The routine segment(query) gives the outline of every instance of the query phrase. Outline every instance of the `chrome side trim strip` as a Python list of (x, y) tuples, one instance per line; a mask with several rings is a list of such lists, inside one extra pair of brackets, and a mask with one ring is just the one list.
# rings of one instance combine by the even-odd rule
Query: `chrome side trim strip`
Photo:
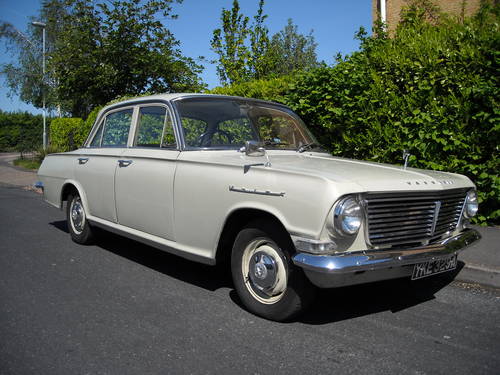
[(284, 192), (274, 192), (267, 190), (262, 190), (243, 188), (245, 187), (237, 188), (231, 184), (229, 187), (229, 191), (244, 193), (262, 195), (275, 196), (279, 196), (284, 197), (286, 193)]

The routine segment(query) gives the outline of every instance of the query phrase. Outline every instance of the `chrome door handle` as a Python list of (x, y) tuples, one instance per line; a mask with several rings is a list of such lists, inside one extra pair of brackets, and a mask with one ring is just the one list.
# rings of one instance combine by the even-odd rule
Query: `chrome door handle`
[(87, 163), (89, 159), (87, 158), (78, 158), (78, 161), (80, 165), (83, 164)]
[(132, 160), (118, 160), (119, 167), (126, 167), (130, 165), (131, 163), (132, 165)]

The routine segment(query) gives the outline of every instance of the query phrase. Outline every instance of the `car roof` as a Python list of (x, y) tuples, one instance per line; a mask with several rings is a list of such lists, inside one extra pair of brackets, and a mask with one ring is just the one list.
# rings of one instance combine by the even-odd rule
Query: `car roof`
[(129, 105), (133, 105), (146, 102), (163, 101), (171, 101), (186, 98), (212, 98), (229, 99), (233, 99), (257, 102), (271, 104), (286, 107), (285, 105), (280, 103), (262, 100), (258, 99), (235, 96), (221, 95), (213, 94), (191, 93), (166, 93), (164, 94), (159, 94), (146, 96), (142, 96), (124, 100), (113, 103), (104, 107), (100, 113), (101, 114), (113, 108), (125, 106)]

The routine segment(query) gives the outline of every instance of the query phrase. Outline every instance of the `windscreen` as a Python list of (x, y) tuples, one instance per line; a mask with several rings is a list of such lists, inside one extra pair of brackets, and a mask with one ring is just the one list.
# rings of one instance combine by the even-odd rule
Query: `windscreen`
[(192, 148), (235, 148), (243, 146), (246, 141), (254, 140), (260, 142), (265, 148), (286, 149), (297, 149), (303, 145), (315, 142), (314, 138), (299, 118), (291, 111), (281, 106), (257, 102), (233, 99), (215, 98), (191, 98), (177, 101), (176, 105), (181, 119), (186, 146)]

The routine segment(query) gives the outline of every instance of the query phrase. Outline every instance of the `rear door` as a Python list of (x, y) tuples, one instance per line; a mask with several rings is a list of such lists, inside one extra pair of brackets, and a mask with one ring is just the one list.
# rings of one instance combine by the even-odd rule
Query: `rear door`
[(173, 188), (177, 159), (179, 155), (170, 110), (166, 105), (147, 104), (139, 106), (132, 146), (122, 152), (115, 176), (115, 194), (117, 218), (119, 224), (156, 236), (174, 241), (173, 230)]
[(109, 111), (101, 122), (90, 143), (88, 148), (84, 149), (75, 161), (76, 164), (75, 173), (77, 180), (82, 186), (87, 199), (89, 214), (93, 216), (113, 222), (117, 222), (115, 205), (115, 196), (114, 192), (115, 186), (115, 172), (121, 155), (127, 146), (133, 114), (133, 108), (122, 108), (117, 110)]

